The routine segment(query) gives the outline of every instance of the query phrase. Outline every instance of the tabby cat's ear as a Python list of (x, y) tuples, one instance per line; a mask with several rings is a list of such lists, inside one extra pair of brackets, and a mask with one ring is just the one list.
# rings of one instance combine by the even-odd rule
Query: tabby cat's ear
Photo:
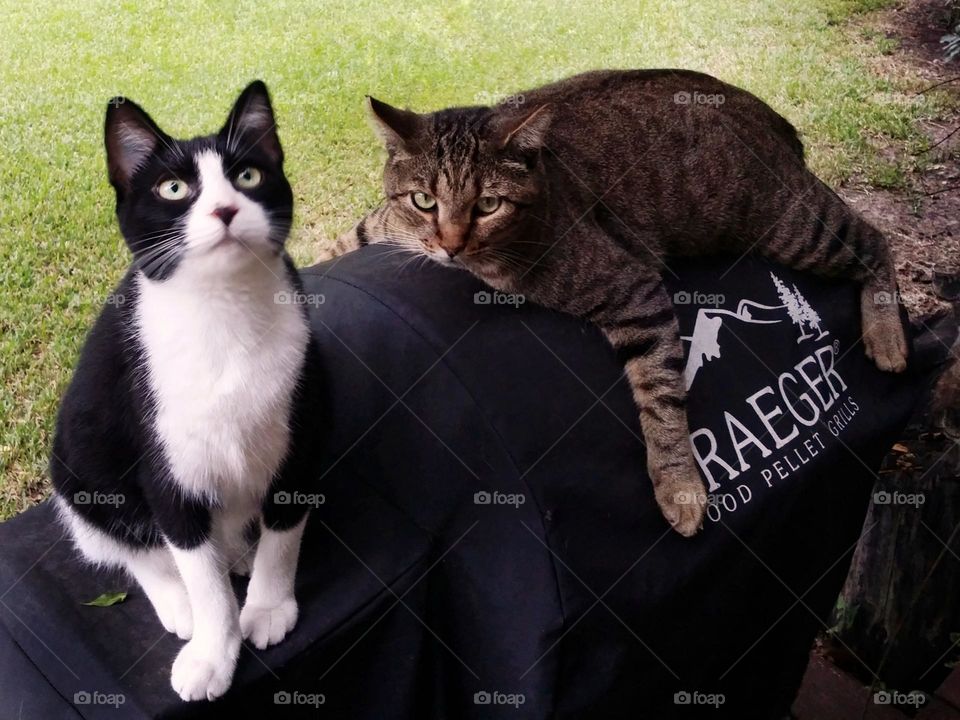
[(552, 119), (552, 110), (549, 104), (543, 104), (527, 114), (517, 113), (507, 113), (496, 116), (492, 122), (492, 139), (498, 149), (504, 149), (509, 146), (524, 152), (531, 152), (542, 148)]
[(154, 152), (161, 142), (167, 144), (171, 141), (168, 137), (138, 105), (123, 97), (113, 97), (108, 103), (105, 124), (105, 141), (109, 178), (112, 185), (119, 190), (129, 189), (132, 178)]
[(224, 126), (220, 131), (220, 136), (225, 139), (227, 146), (237, 152), (242, 156), (252, 148), (257, 147), (264, 151), (272, 160), (279, 163), (283, 161), (283, 151), (279, 140), (274, 113), (266, 85), (259, 79), (249, 84), (240, 95), (233, 107)]
[(421, 116), (415, 112), (395, 108), (370, 96), (366, 96), (366, 103), (370, 120), (374, 130), (391, 153), (400, 150), (413, 150), (423, 127), (423, 121)]

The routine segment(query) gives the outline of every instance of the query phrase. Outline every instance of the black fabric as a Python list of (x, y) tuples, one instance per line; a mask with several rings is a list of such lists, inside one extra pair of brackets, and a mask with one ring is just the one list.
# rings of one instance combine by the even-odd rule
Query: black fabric
[[(264, 652), (243, 651), (232, 690), (218, 703), (180, 703), (169, 686), (169, 667), (181, 642), (163, 632), (142, 592), (127, 580), (79, 565), (46, 504), (0, 525), (0, 716), (14, 718), (218, 717), (229, 711), (287, 717), (386, 718), (573, 718), (776, 717), (785, 713), (800, 681), (810, 646), (842, 584), (865, 514), (876, 467), (923, 393), (951, 338), (924, 333), (906, 376), (883, 375), (862, 355), (857, 288), (813, 278), (755, 260), (686, 264), (667, 282), (675, 295), (683, 335), (692, 336), (699, 316), (698, 351), (714, 325), (719, 355), (708, 353), (690, 386), (690, 426), (714, 433), (719, 455), (739, 472), (741, 465), (727, 435), (728, 412), (767, 447), (742, 450), (749, 469), (730, 479), (712, 462), (719, 504), (702, 533), (688, 540), (669, 531), (652, 497), (635, 408), (612, 351), (594, 327), (486, 289), (465, 273), (408, 260), (374, 245), (301, 273), (327, 385), (320, 413), (325, 431), (315, 440), (325, 468), (318, 487), (327, 502), (309, 520), (298, 579), (300, 622), (288, 640)], [(771, 417), (777, 434), (787, 436), (792, 423), (777, 381), (784, 373), (816, 375), (816, 354), (836, 357), (835, 374), (816, 386), (824, 394), (832, 383), (840, 395), (818, 421), (780, 449), (746, 399), (770, 385), (755, 401)], [(789, 290), (795, 319), (801, 294), (820, 317), (820, 331), (792, 322), (770, 272)], [(129, 600), (108, 609), (80, 605), (107, 590), (129, 589)], [(813, 398), (813, 390), (787, 378), (786, 391)], [(79, 692), (99, 701), (123, 696), (122, 707), (88, 703)], [(701, 454), (709, 438), (699, 432)]]

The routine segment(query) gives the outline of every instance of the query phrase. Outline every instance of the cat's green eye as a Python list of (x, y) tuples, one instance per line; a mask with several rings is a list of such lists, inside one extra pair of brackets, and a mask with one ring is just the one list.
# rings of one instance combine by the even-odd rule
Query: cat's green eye
[(156, 188), (156, 192), (161, 198), (172, 201), (181, 200), (187, 197), (190, 189), (187, 183), (179, 179), (174, 178), (162, 181)]
[(435, 208), (437, 203), (435, 197), (423, 192), (414, 192), (411, 197), (413, 204), (418, 208), (425, 211), (429, 211)]
[(263, 175), (259, 169), (252, 167), (246, 167), (237, 174), (235, 178), (235, 184), (242, 189), (251, 189), (260, 185), (263, 179)]
[(476, 202), (476, 208), (479, 213), (484, 214), (490, 214), (496, 211), (501, 206), (501, 198), (494, 196), (480, 196)]

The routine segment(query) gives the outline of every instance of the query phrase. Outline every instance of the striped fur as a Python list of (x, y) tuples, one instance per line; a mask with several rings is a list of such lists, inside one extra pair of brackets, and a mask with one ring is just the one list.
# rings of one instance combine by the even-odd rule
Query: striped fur
[[(882, 370), (901, 371), (906, 365), (907, 346), (895, 304), (876, 302), (878, 295), (896, 293), (891, 251), (883, 236), (849, 208), (805, 167), (801, 142), (791, 124), (754, 96), (706, 75), (685, 71), (595, 71), (521, 94), (498, 106), (458, 108), (420, 115), (370, 99), (371, 118), (389, 153), (384, 180), (387, 201), (341, 239), (344, 245), (381, 241), (467, 269), (498, 290), (523, 293), (536, 302), (589, 320), (601, 328), (621, 359), (638, 407), (655, 494), (667, 520), (683, 535), (693, 535), (702, 524), (704, 489), (690, 451), (682, 374), (683, 356), (675, 313), (660, 278), (670, 258), (755, 251), (789, 267), (861, 282), (865, 350)], [(480, 212), (491, 198), (500, 199), (495, 212)], [(436, 203), (430, 208), (418, 207), (415, 197)]]

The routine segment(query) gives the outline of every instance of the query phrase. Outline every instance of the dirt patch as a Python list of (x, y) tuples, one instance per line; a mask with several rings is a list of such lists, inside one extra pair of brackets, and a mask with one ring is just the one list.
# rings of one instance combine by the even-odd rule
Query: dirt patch
[[(852, 181), (839, 191), (845, 200), (888, 235), (895, 249), (899, 285), (904, 302), (913, 318), (948, 309), (948, 303), (935, 292), (932, 281), (934, 271), (960, 271), (960, 111), (945, 112), (918, 124), (918, 129), (927, 139), (926, 147), (913, 152), (903, 189), (878, 189)], [(909, 84), (917, 86), (918, 100), (922, 99), (924, 89), (943, 83), (934, 91), (945, 93), (957, 101), (952, 105), (960, 107), (960, 62), (945, 63), (939, 39), (945, 34), (947, 15), (943, 0), (919, 0), (868, 16), (858, 27), (877, 32), (898, 43), (896, 50), (875, 60), (876, 71), (888, 77), (909, 79)], [(907, 152), (901, 147), (892, 143), (880, 150), (893, 154)]]

